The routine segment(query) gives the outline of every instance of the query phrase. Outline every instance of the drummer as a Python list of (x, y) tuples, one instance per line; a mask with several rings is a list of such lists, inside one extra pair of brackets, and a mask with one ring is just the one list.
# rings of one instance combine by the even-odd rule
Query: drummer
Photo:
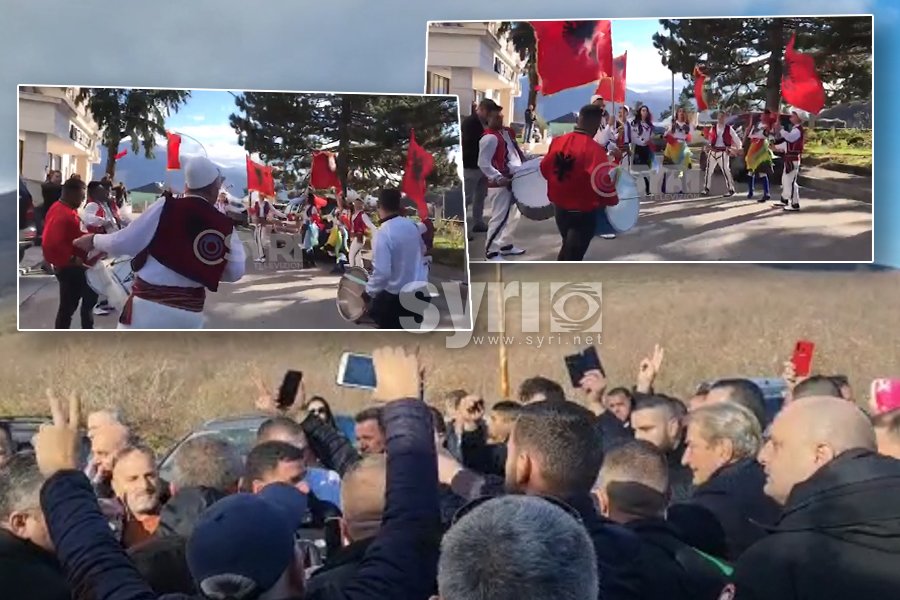
[(512, 177), (525, 161), (526, 157), (516, 142), (516, 135), (513, 130), (503, 125), (502, 107), (495, 105), (487, 110), (487, 127), (480, 141), (478, 164), (488, 181), (488, 189), (487, 198), (490, 202), (491, 215), (488, 228), (485, 252), (488, 261), (503, 261), (505, 256), (515, 256), (524, 254), (525, 250), (514, 246), (512, 240), (520, 217), (511, 188)]
[(596, 169), (609, 161), (606, 150), (596, 143), (594, 138), (601, 126), (603, 116), (601, 108), (594, 103), (583, 107), (580, 111), (575, 130), (552, 140), (548, 153), (541, 161), (541, 173), (547, 181), (548, 197), (555, 208), (555, 220), (562, 239), (557, 261), (582, 261), (595, 234), (597, 210), (609, 204), (615, 205), (618, 197), (604, 198), (595, 191), (592, 178)]
[(119, 321), (119, 329), (198, 329), (204, 326), (203, 311), (207, 290), (218, 291), (220, 282), (233, 282), (241, 279), (245, 271), (246, 253), (231, 220), (213, 207), (223, 180), (220, 169), (206, 157), (193, 157), (184, 166), (185, 192), (183, 196), (166, 196), (156, 201), (128, 227), (112, 234), (89, 234), (75, 241), (77, 247), (88, 252), (95, 249), (115, 256), (135, 256), (132, 264), (135, 274), (133, 288)]
[[(111, 201), (109, 189), (100, 181), (91, 181), (87, 187), (87, 202), (84, 207), (82, 219), (87, 232), (101, 234), (115, 232), (122, 228), (123, 224), (119, 217), (117, 204)], [(114, 310), (104, 295), (99, 295), (97, 304), (94, 308), (94, 314), (100, 316), (106, 316)]]

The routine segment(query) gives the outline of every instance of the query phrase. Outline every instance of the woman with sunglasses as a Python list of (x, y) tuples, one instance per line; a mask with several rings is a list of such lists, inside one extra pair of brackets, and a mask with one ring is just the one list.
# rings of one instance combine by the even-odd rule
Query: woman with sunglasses
[(331, 426), (332, 428), (337, 429), (338, 427), (331, 408), (327, 401), (322, 396), (313, 396), (308, 402), (306, 406), (306, 411), (308, 415), (313, 415)]

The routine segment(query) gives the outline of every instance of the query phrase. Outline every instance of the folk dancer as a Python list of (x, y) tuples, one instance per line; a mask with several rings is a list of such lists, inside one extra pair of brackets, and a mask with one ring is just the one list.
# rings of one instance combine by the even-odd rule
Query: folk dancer
[(770, 183), (769, 176), (773, 174), (773, 155), (769, 142), (773, 120), (778, 119), (769, 109), (765, 109), (761, 117), (755, 120), (747, 130), (747, 138), (750, 142), (745, 155), (745, 163), (749, 172), (748, 199), (753, 199), (755, 184), (758, 176), (762, 181), (763, 187), (763, 195), (757, 202), (765, 202), (770, 200)]
[(802, 125), (803, 119), (797, 111), (792, 111), (790, 118), (792, 129), (784, 131), (779, 120), (776, 120), (773, 126), (773, 132), (775, 136), (775, 151), (784, 153), (784, 169), (781, 188), (781, 201), (773, 203), (776, 207), (780, 206), (786, 211), (800, 211), (798, 178), (804, 145), (805, 135)]
[(496, 105), (488, 111), (488, 126), (479, 144), (479, 155), (478, 164), (488, 181), (487, 197), (490, 201), (491, 211), (485, 250), (486, 258), (491, 261), (503, 261), (505, 256), (515, 256), (524, 254), (525, 250), (514, 246), (512, 241), (520, 215), (511, 190), (512, 177), (525, 161), (526, 157), (516, 142), (516, 136), (511, 128), (503, 126), (502, 108)]
[(274, 207), (267, 197), (258, 193), (258, 199), (252, 206), (250, 212), (254, 229), (254, 241), (256, 245), (257, 255), (255, 262), (262, 263), (267, 262), (267, 254), (266, 250), (269, 246), (270, 242), (270, 236), (274, 226), (274, 221), (275, 217), (285, 219), (286, 215)]
[(215, 205), (216, 210), (218, 210), (221, 214), (226, 215), (228, 214), (228, 198), (226, 192), (221, 191), (218, 196)]
[(361, 251), (365, 248), (365, 240), (367, 233), (374, 233), (376, 228), (367, 214), (364, 209), (364, 202), (360, 199), (353, 200), (353, 215), (351, 219), (350, 233), (349, 266), (364, 268)]
[(203, 312), (207, 291), (217, 291), (221, 282), (234, 282), (241, 279), (245, 271), (246, 254), (231, 219), (220, 213), (213, 206), (223, 181), (220, 169), (205, 157), (193, 157), (185, 165), (185, 195), (177, 197), (167, 193), (153, 204), (128, 227), (112, 234), (90, 234), (77, 239), (74, 245), (87, 252), (97, 250), (116, 256), (134, 256), (132, 263), (135, 275), (133, 288), (119, 321), (119, 329), (197, 329), (205, 326)]
[(321, 218), (319, 209), (316, 203), (313, 191), (309, 190), (306, 201), (306, 205), (301, 212), (303, 223), (302, 229), (303, 235), (303, 268), (316, 267), (315, 252), (320, 245), (319, 240), (320, 235), (324, 228), (324, 224)]
[(597, 214), (598, 208), (603, 209), (607, 202), (618, 203), (618, 198), (604, 198), (595, 191), (593, 177), (597, 168), (609, 161), (606, 150), (595, 143), (595, 137), (600, 127), (602, 114), (598, 106), (593, 104), (581, 108), (575, 131), (553, 139), (548, 152), (541, 161), (541, 173), (547, 181), (548, 198), (554, 206), (556, 224), (562, 240), (557, 261), (582, 261), (595, 234), (597, 219), (602, 217)]
[(632, 166), (641, 165), (644, 176), (646, 195), (650, 196), (650, 179), (646, 172), (654, 166), (654, 151), (651, 140), (654, 130), (652, 115), (648, 107), (645, 105), (640, 107), (638, 114), (631, 123), (630, 132), (630, 138), (634, 146), (633, 155), (631, 161)]
[(42, 234), (42, 247), (45, 260), (51, 268), (59, 284), (59, 303), (55, 323), (55, 329), (69, 329), (75, 312), (81, 306), (80, 315), (82, 329), (94, 329), (93, 310), (98, 298), (97, 294), (88, 284), (86, 274), (87, 252), (73, 243), (83, 235), (82, 224), (77, 212), (85, 197), (85, 187), (83, 181), (70, 179), (61, 185), (61, 196), (48, 208)]
[(601, 130), (609, 125), (611, 120), (609, 112), (606, 109), (606, 103), (604, 98), (600, 95), (593, 95), (591, 98), (591, 104), (601, 107)]
[(610, 124), (599, 129), (594, 139), (610, 154), (616, 156), (616, 161), (626, 169), (630, 170), (631, 140), (632, 131), (631, 125), (628, 119), (628, 108), (625, 106), (621, 106), (618, 112), (616, 124)]
[(709, 144), (703, 194), (709, 195), (713, 176), (717, 167), (721, 169), (725, 180), (726, 190), (725, 197), (731, 197), (736, 193), (730, 167), (730, 158), (738, 153), (742, 148), (742, 142), (732, 126), (726, 124), (726, 112), (719, 110), (717, 116), (717, 124), (709, 128), (706, 143)]
[[(688, 144), (692, 139), (694, 127), (685, 109), (680, 107), (676, 111), (675, 116), (666, 134), (666, 144), (663, 163), (679, 166), (679, 178), (681, 182), (681, 192), (685, 192), (685, 172), (692, 169), (692, 156)], [(666, 187), (667, 173), (664, 173), (662, 188), (663, 193), (667, 193)]]
[[(109, 190), (99, 181), (91, 181), (87, 187), (87, 194), (88, 198), (82, 213), (82, 220), (85, 231), (89, 233), (100, 234), (112, 233), (123, 228), (125, 224), (120, 220), (117, 204), (111, 200)], [(98, 300), (93, 313), (98, 316), (107, 316), (114, 310), (106, 296), (98, 293)]]
[(424, 300), (425, 296), (420, 289), (427, 283), (422, 280), (422, 269), (424, 250), (424, 242), (417, 225), (407, 217), (402, 216), (402, 195), (398, 189), (386, 189), (381, 191), (378, 203), (380, 222), (379, 230), (375, 238), (373, 252), (373, 268), (363, 295), (369, 315), (380, 329), (401, 329), (404, 324), (403, 317), (414, 318), (414, 314), (405, 306), (400, 294), (412, 293)]

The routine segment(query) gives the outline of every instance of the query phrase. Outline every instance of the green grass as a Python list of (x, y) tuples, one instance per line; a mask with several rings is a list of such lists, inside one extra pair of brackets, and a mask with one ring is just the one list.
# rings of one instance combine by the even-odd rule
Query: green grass
[(450, 220), (437, 221), (436, 225), (432, 256), (435, 263), (462, 270), (466, 270), (465, 241), (465, 228), (461, 222)]
[(871, 169), (873, 153), (873, 136), (871, 130), (851, 129), (813, 129), (808, 131), (808, 135), (804, 148), (805, 154), (818, 162)]

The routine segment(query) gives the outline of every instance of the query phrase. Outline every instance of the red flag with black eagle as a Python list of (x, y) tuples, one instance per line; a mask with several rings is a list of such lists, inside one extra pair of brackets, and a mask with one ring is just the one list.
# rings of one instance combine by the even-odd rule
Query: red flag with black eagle
[(434, 157), (416, 142), (414, 130), (410, 130), (410, 142), (405, 170), (400, 190), (416, 202), (418, 215), (423, 220), (428, 218), (427, 204), (425, 200), (426, 186), (426, 180), (433, 169)]
[(784, 73), (782, 79), (782, 94), (786, 102), (792, 106), (817, 115), (825, 105), (825, 93), (823, 85), (817, 73), (814, 58), (810, 55), (795, 51), (796, 33), (794, 33), (786, 47), (784, 61)]
[(627, 51), (621, 55), (613, 58), (613, 71), (611, 76), (602, 77), (594, 94), (602, 97), (606, 100), (621, 104), (625, 103), (626, 99), (626, 79)]
[(694, 84), (694, 91), (695, 99), (697, 103), (699, 111), (703, 111), (708, 110), (709, 106), (715, 103), (711, 87), (711, 83), (708, 76), (700, 70), (699, 66), (695, 66), (693, 73), (695, 79)]
[(126, 149), (119, 152), (114, 156), (114, 160), (118, 161), (119, 160), (128, 154), (128, 150)]
[(547, 96), (566, 89), (578, 87), (614, 74), (612, 51), (611, 20), (579, 20), (577, 21), (539, 21), (531, 22), (536, 37), (537, 55), (537, 69), (540, 81), (540, 90), (543, 95)]
[(171, 132), (167, 132), (167, 170), (181, 170), (180, 159), (180, 154), (181, 136)]
[(271, 167), (256, 163), (247, 156), (246, 159), (248, 191), (257, 191), (264, 195), (271, 196), (275, 196), (275, 188), (273, 172)]
[(313, 157), (310, 178), (310, 186), (316, 189), (324, 189), (333, 188), (341, 194), (342, 188), (334, 154), (326, 151), (315, 151)]

